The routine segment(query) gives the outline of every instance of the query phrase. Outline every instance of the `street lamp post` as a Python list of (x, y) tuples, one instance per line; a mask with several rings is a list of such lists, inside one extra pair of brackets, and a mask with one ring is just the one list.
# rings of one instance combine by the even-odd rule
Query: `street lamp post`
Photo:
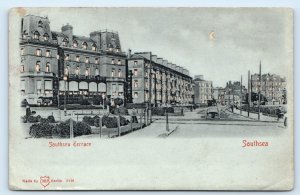
[(63, 75), (65, 76), (63, 78), (65, 87), (63, 88), (65, 88), (64, 103), (64, 114), (66, 117), (67, 113), (66, 103), (67, 91), (67, 86), (66, 82), (67, 84), (67, 79), (68, 79), (67, 75)]

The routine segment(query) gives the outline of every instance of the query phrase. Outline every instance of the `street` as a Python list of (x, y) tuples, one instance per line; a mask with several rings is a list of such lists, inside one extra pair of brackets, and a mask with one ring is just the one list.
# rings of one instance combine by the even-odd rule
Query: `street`
[[(223, 114), (227, 118), (215, 119), (205, 119), (205, 113), (206, 107), (201, 109), (197, 109), (192, 112), (186, 112), (184, 117), (169, 117), (169, 127), (170, 131), (169, 138), (181, 138), (189, 137), (187, 138), (200, 137), (255, 137), (259, 136), (263, 137), (268, 136), (275, 136), (279, 135), (283, 132), (285, 128), (282, 121), (277, 122), (275, 118), (264, 116), (264, 120), (260, 121), (253, 118), (255, 114), (251, 114), (252, 118), (249, 118), (239, 114), (240, 113), (237, 109), (232, 113), (224, 108)], [(166, 133), (166, 122), (165, 117), (152, 117), (156, 120), (149, 126), (141, 130), (133, 132), (124, 136), (125, 137), (158, 137)]]

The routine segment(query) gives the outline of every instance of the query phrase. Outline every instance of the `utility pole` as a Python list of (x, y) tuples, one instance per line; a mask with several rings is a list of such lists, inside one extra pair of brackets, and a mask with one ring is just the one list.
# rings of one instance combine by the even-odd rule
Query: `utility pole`
[(149, 85), (149, 104), (150, 120), (150, 125), (152, 122), (152, 108), (151, 110), (152, 104), (151, 106), (152, 100), (152, 52), (150, 52), (150, 61), (148, 75), (150, 80)]
[(248, 118), (250, 114), (250, 110), (251, 98), (251, 90), (250, 87), (251, 89), (251, 85), (250, 81), (251, 83), (250, 78), (251, 80), (250, 75), (250, 69), (248, 72)]
[(260, 110), (261, 96), (261, 62), (260, 60), (259, 71), (259, 79), (258, 94), (259, 97), (258, 98), (258, 120), (260, 120)]
[(240, 89), (240, 114), (242, 114), (242, 107), (241, 109), (242, 105), (242, 76), (241, 74), (241, 79), (240, 86), (241, 84)]

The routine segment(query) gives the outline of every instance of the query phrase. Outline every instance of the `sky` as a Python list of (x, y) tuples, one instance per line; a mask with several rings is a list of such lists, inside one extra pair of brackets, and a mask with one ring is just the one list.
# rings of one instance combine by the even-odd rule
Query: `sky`
[(60, 31), (62, 25), (68, 23), (72, 25), (74, 34), (77, 35), (89, 36), (90, 32), (103, 29), (118, 31), (120, 38), (122, 50), (127, 52), (129, 48), (134, 52), (152, 51), (152, 53), (173, 63), (186, 68), (190, 71), (190, 76), (199, 75), (204, 75), (204, 79), (213, 81), (213, 87), (225, 86), (228, 81), (239, 81), (243, 76), (243, 83), (246, 83), (247, 75), (249, 69), (253, 73), (258, 73), (260, 60), (262, 65), (262, 73), (272, 73), (281, 75), (287, 77), (288, 73), (286, 67), (292, 63), (292, 46), (293, 40), (292, 33), (293, 29), (292, 14), (291, 10), (287, 9), (262, 8), (230, 8), (117, 8), (81, 8), (65, 9), (61, 8), (49, 9), (44, 9), (40, 8), (36, 9), (27, 10), (27, 13), (43, 16), (47, 16), (50, 20), (50, 28), (54, 31)]

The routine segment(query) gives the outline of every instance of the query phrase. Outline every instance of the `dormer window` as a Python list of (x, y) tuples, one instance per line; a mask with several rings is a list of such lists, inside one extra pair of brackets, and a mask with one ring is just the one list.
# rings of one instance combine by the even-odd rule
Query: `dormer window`
[(44, 28), (43, 27), (43, 22), (40, 20), (38, 23), (38, 27)]
[(46, 32), (44, 35), (45, 36), (43, 36), (45, 41), (48, 41), (49, 40), (49, 36)]
[(78, 65), (75, 71), (75, 74), (78, 75), (80, 74), (80, 69)]
[(96, 45), (94, 43), (92, 46), (92, 51), (96, 51)]
[(79, 62), (80, 60), (80, 56), (76, 56), (76, 61)]
[(36, 72), (40, 72), (41, 70), (40, 61), (37, 61), (36, 64)]
[(116, 50), (117, 53), (120, 51), (118, 47)]
[(50, 50), (46, 50), (46, 57), (51, 57), (51, 53)]
[(82, 45), (82, 48), (86, 50), (88, 45), (87, 44), (85, 41)]
[(78, 47), (78, 43), (75, 39), (73, 42), (73, 47), (76, 48)]
[(66, 61), (69, 60), (69, 54), (67, 54), (66, 53), (65, 58)]
[(114, 64), (114, 59), (112, 59), (111, 62), (111, 64)]
[(49, 61), (46, 65), (46, 72), (50, 72), (50, 64)]
[(85, 63), (89, 63), (89, 57), (86, 57), (85, 62)]
[(66, 47), (68, 42), (68, 39), (64, 38), (62, 42), (62, 45)]
[(36, 56), (41, 56), (41, 49), (36, 49)]
[(121, 60), (118, 60), (118, 65), (121, 65)]
[(34, 38), (35, 40), (39, 40), (40, 35), (38, 31), (35, 31), (34, 34)]
[(86, 68), (85, 72), (85, 76), (89, 76), (89, 68)]
[(64, 75), (67, 76), (69, 75), (69, 66), (66, 66), (64, 70)]
[(21, 67), (20, 71), (23, 72), (25, 71), (25, 69), (24, 65), (21, 65)]
[(25, 39), (26, 39), (26, 38), (28, 34), (26, 30), (24, 30), (22, 34), (22, 38)]
[(99, 63), (99, 59), (97, 58), (95, 58), (95, 64), (98, 64)]

